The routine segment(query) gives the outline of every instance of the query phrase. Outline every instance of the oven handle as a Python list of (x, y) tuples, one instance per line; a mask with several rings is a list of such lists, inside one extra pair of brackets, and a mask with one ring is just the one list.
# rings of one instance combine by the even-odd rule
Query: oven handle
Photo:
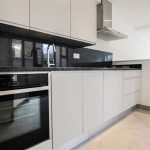
[(48, 86), (45, 86), (41, 87), (32, 88), (22, 89), (12, 90), (4, 91), (0, 91), (0, 96), (10, 95), (14, 94), (18, 94), (32, 92), (41, 91), (45, 90), (49, 90), (49, 87)]

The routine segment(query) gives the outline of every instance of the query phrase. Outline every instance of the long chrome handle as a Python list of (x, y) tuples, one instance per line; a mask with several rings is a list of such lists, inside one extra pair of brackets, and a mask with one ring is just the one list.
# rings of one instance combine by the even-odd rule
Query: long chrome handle
[(49, 87), (48, 86), (45, 86), (41, 87), (32, 88), (22, 89), (12, 90), (4, 91), (0, 91), (0, 96), (11, 95), (24, 93), (33, 92), (47, 90), (49, 90)]

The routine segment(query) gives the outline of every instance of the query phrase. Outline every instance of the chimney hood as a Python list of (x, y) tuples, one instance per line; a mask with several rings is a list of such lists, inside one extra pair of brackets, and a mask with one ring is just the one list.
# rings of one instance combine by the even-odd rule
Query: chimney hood
[(107, 0), (101, 0), (101, 3), (97, 4), (97, 36), (98, 38), (106, 41), (110, 41), (122, 39), (129, 38), (126, 35), (117, 31), (112, 29), (112, 3)]

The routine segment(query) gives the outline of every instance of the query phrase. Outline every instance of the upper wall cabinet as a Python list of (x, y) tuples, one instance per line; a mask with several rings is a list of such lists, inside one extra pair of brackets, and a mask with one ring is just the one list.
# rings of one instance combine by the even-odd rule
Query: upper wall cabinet
[(5, 23), (18, 26), (22, 26), (26, 28), (29, 28), (29, 0), (0, 0), (0, 21), (1, 23)]
[(68, 36), (70, 36), (70, 0), (30, 0), (30, 27), (32, 28), (41, 30), (52, 33), (57, 34)]
[(94, 0), (71, 0), (71, 37), (95, 43), (96, 41), (96, 1)]
[(39, 31), (50, 35), (49, 37), (62, 37), (66, 39), (74, 40), (79, 41), (85, 43), (84, 45), (90, 45), (96, 43), (96, 1), (94, 0), (0, 0), (0, 23), (3, 23), (24, 28), (27, 28), (35, 31)]

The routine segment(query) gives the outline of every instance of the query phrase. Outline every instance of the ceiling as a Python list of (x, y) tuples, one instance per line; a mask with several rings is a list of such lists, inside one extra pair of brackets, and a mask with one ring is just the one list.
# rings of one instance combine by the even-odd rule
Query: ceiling
[(149, 35), (150, 35), (150, 0), (108, 0), (112, 2), (113, 6), (113, 11), (117, 16), (122, 18), (123, 19), (131, 25), (137, 30), (143, 32), (144, 32)]

